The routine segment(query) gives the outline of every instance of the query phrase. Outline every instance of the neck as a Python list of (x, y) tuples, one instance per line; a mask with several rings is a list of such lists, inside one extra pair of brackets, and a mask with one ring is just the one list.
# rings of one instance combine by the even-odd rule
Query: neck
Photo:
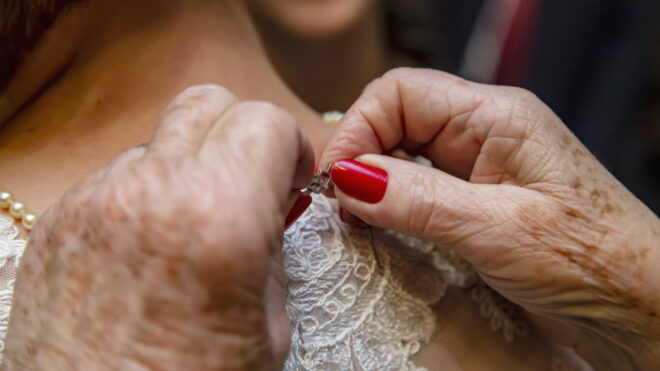
[(379, 11), (371, 11), (366, 18), (347, 31), (338, 36), (322, 39), (306, 38), (295, 35), (272, 23), (264, 17), (256, 14), (257, 25), (265, 42), (268, 53), (276, 68), (293, 90), (305, 101), (319, 111), (338, 110), (345, 111), (359, 96), (365, 85), (386, 71), (388, 65), (387, 47), (384, 33), (383, 18)]
[(313, 111), (299, 101), (285, 86), (268, 63), (250, 19), (242, 3), (234, 1), (198, 1), (192, 2), (161, 0), (128, 1), (94, 0), (84, 6), (62, 15), (18, 73), (13, 82), (0, 98), (0, 165), (4, 185), (28, 203), (32, 210), (41, 211), (58, 198), (73, 182), (94, 171), (126, 149), (148, 141), (157, 123), (160, 112), (173, 97), (188, 86), (203, 83), (214, 83), (228, 87), (241, 99), (268, 100), (280, 105), (297, 117), (303, 129), (317, 149), (322, 147), (329, 132)]

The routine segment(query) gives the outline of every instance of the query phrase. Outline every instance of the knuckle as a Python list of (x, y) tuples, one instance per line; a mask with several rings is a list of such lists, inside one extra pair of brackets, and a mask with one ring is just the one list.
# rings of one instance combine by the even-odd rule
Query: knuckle
[(211, 84), (206, 84), (202, 85), (196, 85), (187, 88), (182, 92), (168, 105), (164, 111), (164, 116), (180, 110), (198, 112), (200, 107), (207, 103), (215, 106), (217, 103), (236, 102), (237, 98), (232, 92), (222, 86)]
[(388, 71), (383, 75), (382, 79), (386, 81), (393, 81), (404, 82), (408, 81), (414, 84), (422, 83), (425, 84), (448, 84), (455, 84), (463, 86), (472, 86), (472, 83), (458, 76), (442, 71), (429, 69), (408, 67), (397, 67)]
[(508, 133), (510, 136), (514, 132), (516, 137), (527, 137), (536, 130), (537, 126), (542, 122), (541, 117), (544, 107), (544, 105), (536, 95), (528, 90), (516, 87), (497, 87), (497, 94), (493, 95), (489, 98), (489, 105), (495, 109), (494, 120), (498, 123), (504, 124), (509, 128)]
[(416, 73), (417, 69), (408, 67), (396, 67), (386, 72), (383, 76), (383, 80), (399, 80), (408, 78)]
[(385, 72), (382, 76), (377, 78), (373, 80), (364, 88), (363, 92), (372, 91), (377, 91), (381, 90), (380, 86), (390, 86), (404, 80), (406, 80), (411, 77), (415, 74), (415, 69), (407, 67), (396, 67)]
[(250, 125), (256, 129), (254, 134), (259, 138), (266, 138), (273, 137), (280, 138), (294, 135), (298, 129), (297, 122), (294, 117), (285, 110), (269, 102), (257, 101), (247, 101), (236, 104), (236, 118), (237, 116), (236, 124), (243, 125)]
[(269, 121), (295, 121), (293, 117), (287, 111), (280, 107), (272, 103), (263, 101), (246, 101), (238, 104), (237, 107), (240, 111), (248, 113), (255, 114), (267, 119)]
[(508, 89), (511, 89), (511, 93), (517, 103), (524, 106), (530, 107), (534, 107), (538, 106), (541, 102), (539, 98), (532, 92), (526, 89), (521, 88), (517, 87), (508, 87)]
[(400, 82), (408, 80), (414, 76), (416, 72), (415, 68), (403, 67), (397, 67), (388, 71), (379, 78), (375, 79), (369, 84), (365, 90), (377, 91), (382, 90), (381, 86), (390, 87), (390, 86), (399, 84)]
[(531, 111), (538, 110), (540, 106), (543, 106), (543, 104), (537, 96), (529, 90), (517, 87), (501, 87), (498, 89), (502, 89), (503, 95), (508, 101), (513, 109), (520, 112), (526, 112)]
[(218, 95), (221, 96), (228, 96), (235, 97), (231, 91), (224, 87), (219, 85), (213, 84), (201, 84), (188, 87), (180, 94), (181, 97), (190, 98)]
[(135, 213), (138, 211), (138, 205), (145, 201), (146, 190), (143, 182), (139, 179), (135, 179), (118, 173), (115, 179), (110, 179), (99, 186), (93, 197), (90, 209), (97, 222), (102, 221), (104, 225), (108, 224), (114, 226), (128, 224), (133, 219), (139, 219)]

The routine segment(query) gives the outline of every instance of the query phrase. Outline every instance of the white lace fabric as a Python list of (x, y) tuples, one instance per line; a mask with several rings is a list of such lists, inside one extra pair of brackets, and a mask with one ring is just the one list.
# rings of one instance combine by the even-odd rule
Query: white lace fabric
[(309, 210), (286, 232), (283, 249), (285, 269), (289, 279), (289, 292), (287, 308), (292, 328), (291, 350), (284, 370), (420, 370), (409, 359), (434, 333), (436, 320), (430, 306), (442, 299), (448, 284), (464, 286), (473, 279), (472, 270), (449, 252), (436, 249), (435, 245), (381, 230), (350, 228), (339, 220), (336, 203), (322, 196), (316, 196)]
[(12, 218), (0, 215), (0, 353), (4, 348), (4, 341), (8, 325), (12, 299), (14, 281), (16, 274), (20, 257), (25, 249), (26, 241), (20, 238), (18, 229), (14, 224), (14, 219)]

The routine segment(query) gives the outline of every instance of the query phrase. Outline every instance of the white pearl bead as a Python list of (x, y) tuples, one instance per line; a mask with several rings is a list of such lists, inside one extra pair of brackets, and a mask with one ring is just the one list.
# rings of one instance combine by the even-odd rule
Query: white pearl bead
[(4, 191), (6, 192), (0, 192), (0, 208), (6, 208), (10, 207), (14, 199), (13, 195), (11, 193)]
[(26, 208), (24, 204), (20, 202), (13, 202), (10, 207), (9, 210), (10, 215), (15, 218), (18, 219), (22, 218), (26, 213)]
[(324, 122), (330, 124), (335, 125), (339, 123), (343, 117), (344, 113), (337, 111), (331, 111), (323, 113), (322, 118)]
[(23, 226), (28, 230), (32, 230), (37, 220), (37, 215), (33, 213), (28, 213), (23, 216), (22, 221)]

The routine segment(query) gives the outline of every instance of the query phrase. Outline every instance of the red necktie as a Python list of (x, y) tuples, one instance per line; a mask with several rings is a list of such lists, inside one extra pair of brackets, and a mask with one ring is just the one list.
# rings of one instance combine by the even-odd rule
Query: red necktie
[(520, 0), (517, 6), (501, 51), (501, 54), (496, 76), (496, 83), (503, 85), (510, 85), (521, 86), (525, 82), (530, 59), (531, 43), (533, 42), (534, 26), (536, 20), (536, 16), (541, 0)]

